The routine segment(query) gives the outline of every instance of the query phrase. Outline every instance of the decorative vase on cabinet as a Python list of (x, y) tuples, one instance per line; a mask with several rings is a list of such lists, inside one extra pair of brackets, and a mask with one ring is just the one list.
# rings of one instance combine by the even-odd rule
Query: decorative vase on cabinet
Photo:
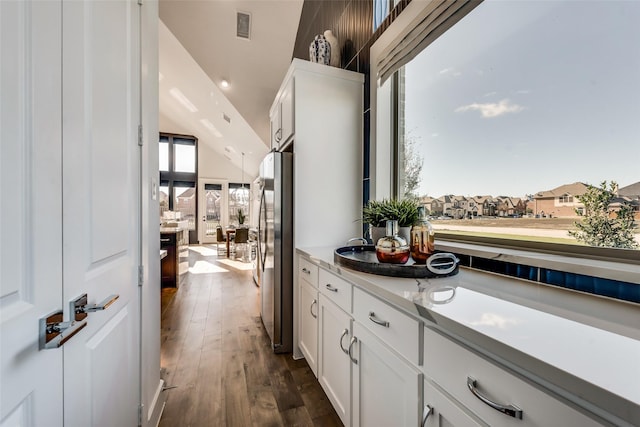
[(337, 37), (333, 34), (331, 30), (324, 30), (324, 36), (331, 48), (330, 52), (330, 61), (329, 65), (336, 67), (340, 67), (340, 49)]
[(329, 65), (331, 60), (331, 45), (327, 40), (324, 35), (316, 35), (309, 48), (310, 60), (311, 62), (320, 63), (325, 65)]

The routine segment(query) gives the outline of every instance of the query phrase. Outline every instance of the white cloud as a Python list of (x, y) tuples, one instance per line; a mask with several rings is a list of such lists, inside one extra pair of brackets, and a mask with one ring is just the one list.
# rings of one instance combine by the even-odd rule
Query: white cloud
[(497, 92), (493, 91), (494, 92), (489, 92), (485, 94), (484, 93), (484, 97), (489, 97), (493, 96), (497, 94)]
[(439, 136), (439, 134), (437, 133), (433, 133), (432, 132), (431, 137), (435, 138)]
[(453, 71), (453, 68), (446, 68), (442, 70), (438, 73), (443, 74), (447, 74), (452, 71)]
[(522, 90), (518, 90), (514, 93), (519, 94), (528, 94), (532, 91), (524, 89), (523, 89)]
[(517, 113), (523, 111), (524, 107), (516, 104), (512, 104), (508, 99), (504, 99), (497, 103), (483, 103), (485, 104), (475, 103), (459, 107), (454, 112), (480, 111), (483, 118), (492, 118), (511, 113)]

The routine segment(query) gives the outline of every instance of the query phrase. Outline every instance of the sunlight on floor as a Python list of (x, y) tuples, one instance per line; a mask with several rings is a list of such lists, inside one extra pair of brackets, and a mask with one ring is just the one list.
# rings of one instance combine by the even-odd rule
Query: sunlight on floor
[(217, 255), (217, 251), (215, 248), (211, 248), (206, 246), (189, 246), (189, 250), (192, 251), (196, 252), (203, 256), (215, 256)]
[(204, 274), (224, 272), (230, 272), (226, 269), (209, 261), (200, 260), (195, 262), (193, 266), (189, 268), (189, 273), (194, 274)]
[(244, 262), (236, 260), (223, 258), (221, 258), (216, 260), (218, 264), (219, 263), (224, 264), (235, 269), (240, 270), (251, 270), (252, 268), (252, 263), (248, 262)]

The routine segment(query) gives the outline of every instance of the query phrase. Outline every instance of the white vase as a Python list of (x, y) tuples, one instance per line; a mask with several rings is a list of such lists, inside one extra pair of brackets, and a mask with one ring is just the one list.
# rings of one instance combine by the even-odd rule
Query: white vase
[(340, 67), (340, 48), (337, 37), (333, 34), (331, 30), (325, 30), (324, 33), (324, 37), (331, 47), (330, 65), (336, 67)]

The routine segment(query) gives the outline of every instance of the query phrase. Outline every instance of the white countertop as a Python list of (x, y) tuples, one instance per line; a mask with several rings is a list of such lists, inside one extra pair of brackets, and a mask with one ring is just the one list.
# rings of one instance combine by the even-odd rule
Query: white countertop
[(320, 265), (333, 271), (358, 286), (432, 325), (455, 339), (491, 356), (510, 369), (523, 374), (556, 393), (566, 397), (566, 391), (576, 396), (580, 403), (588, 402), (634, 425), (640, 424), (640, 306), (512, 278), (462, 268), (456, 276), (432, 279), (409, 279), (381, 276), (358, 272), (333, 263), (333, 248), (297, 249)]

